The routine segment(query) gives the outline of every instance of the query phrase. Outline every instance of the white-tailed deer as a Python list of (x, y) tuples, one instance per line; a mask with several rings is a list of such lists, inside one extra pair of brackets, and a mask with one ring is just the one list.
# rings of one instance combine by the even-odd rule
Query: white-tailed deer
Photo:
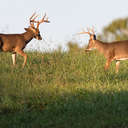
[(109, 67), (111, 62), (115, 60), (116, 62), (116, 73), (118, 73), (120, 62), (122, 60), (127, 60), (128, 58), (128, 40), (121, 41), (109, 42), (111, 43), (103, 42), (101, 41), (96, 39), (96, 37), (95, 33), (93, 29), (88, 29), (88, 31), (87, 32), (83, 30), (82, 32), (78, 33), (79, 34), (89, 34), (90, 37), (88, 46), (87, 47), (85, 50), (85, 51), (89, 51), (95, 49), (96, 49), (101, 53), (103, 54), (106, 59), (105, 69), (106, 71)]
[[(0, 34), (0, 50), (4, 52), (12, 52), (12, 57), (13, 65), (17, 64), (16, 63), (16, 54), (18, 54), (24, 57), (24, 61), (22, 66), (24, 67), (27, 61), (27, 56), (23, 51), (23, 50), (30, 41), (34, 38), (36, 38), (38, 40), (42, 40), (42, 38), (40, 34), (39, 27), (40, 24), (45, 22), (47, 23), (51, 22), (47, 19), (49, 18), (46, 18), (46, 13), (40, 21), (36, 21), (34, 20), (38, 17), (37, 16), (35, 13), (30, 17), (29, 21), (30, 19), (30, 25), (27, 29), (26, 27), (25, 30), (27, 32), (25, 32), (21, 34)], [(34, 24), (35, 23), (37, 24), (36, 28)]]

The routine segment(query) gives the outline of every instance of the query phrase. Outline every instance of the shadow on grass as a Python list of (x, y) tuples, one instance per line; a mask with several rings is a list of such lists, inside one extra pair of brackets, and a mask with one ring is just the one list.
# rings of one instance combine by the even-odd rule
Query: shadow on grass
[[(114, 92), (110, 91), (110, 92), (103, 93), (99, 91), (88, 91), (85, 89), (78, 89), (73, 92), (62, 92), (61, 95), (59, 93), (55, 95), (54, 95), (47, 93), (42, 94), (42, 96), (37, 98), (38, 97), (29, 97), (29, 102), (24, 101), (23, 107), (18, 109), (14, 112), (10, 112), (8, 111), (5, 113), (2, 112), (2, 109), (0, 110), (1, 114), (0, 122), (0, 126), (6, 128), (60, 128), (118, 128), (127, 128), (128, 126), (128, 92), (126, 91)], [(19, 99), (14, 103), (18, 104), (16, 103), (21, 99)], [(8, 107), (6, 109), (10, 107), (8, 105)], [(14, 109), (15, 111), (15, 108), (11, 108)]]

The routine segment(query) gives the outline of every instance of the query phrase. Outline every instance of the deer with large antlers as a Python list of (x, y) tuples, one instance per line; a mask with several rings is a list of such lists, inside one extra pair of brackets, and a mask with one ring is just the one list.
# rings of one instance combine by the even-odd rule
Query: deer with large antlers
[(94, 29), (88, 29), (88, 31), (87, 32), (83, 30), (82, 32), (78, 33), (79, 34), (88, 34), (90, 36), (89, 43), (86, 49), (84, 50), (86, 51), (90, 51), (94, 49), (96, 49), (101, 53), (103, 54), (106, 59), (105, 70), (107, 70), (109, 68), (110, 64), (112, 61), (116, 61), (116, 73), (118, 73), (119, 69), (120, 61), (123, 60), (127, 60), (128, 58), (128, 40), (120, 41), (116, 41), (108, 43), (107, 42), (103, 42), (99, 40), (96, 39), (96, 35), (95, 34)]
[[(47, 19), (49, 18), (46, 18), (46, 13), (40, 21), (36, 21), (37, 15), (35, 13), (30, 17), (29, 21), (30, 19), (30, 25), (27, 29), (26, 27), (25, 30), (27, 32), (25, 32), (21, 34), (0, 34), (0, 50), (4, 52), (10, 52), (12, 53), (12, 57), (13, 65), (17, 64), (16, 63), (16, 54), (18, 54), (24, 57), (24, 61), (22, 67), (24, 67), (27, 61), (27, 56), (24, 52), (23, 50), (30, 41), (34, 38), (38, 40), (42, 40), (42, 38), (40, 34), (39, 27), (40, 24), (45, 22), (47, 23), (51, 22)], [(34, 23), (35, 24), (36, 22), (37, 26), (35, 27)]]

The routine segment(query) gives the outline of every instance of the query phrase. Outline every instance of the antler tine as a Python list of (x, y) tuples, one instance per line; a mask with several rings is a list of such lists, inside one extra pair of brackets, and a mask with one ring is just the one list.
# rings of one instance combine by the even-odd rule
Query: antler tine
[(43, 17), (43, 20), (46, 16), (46, 11)]
[(79, 33), (76, 34), (87, 34), (91, 35), (91, 32), (90, 34), (88, 27), (87, 29), (88, 31), (87, 32), (83, 29), (82, 28), (83, 31)]
[(34, 20), (39, 16), (35, 14), (37, 13), (35, 11), (29, 19), (30, 21), (30, 26), (35, 27), (34, 24), (35, 23), (36, 23), (38, 22)]
[[(37, 23), (38, 22), (34, 20), (39, 16), (34, 14), (36, 14), (35, 12), (30, 18), (30, 22), (31, 22)], [(34, 18), (34, 16), (35, 16), (35, 17)]]
[(35, 23), (36, 22), (35, 19), (39, 16), (37, 15), (32, 19)]
[[(90, 34), (90, 32), (88, 31), (86, 32), (84, 29), (82, 29), (84, 31), (82, 32), (83, 34)], [(87, 30), (88, 30), (88, 29)]]
[(94, 25), (91, 30), (92, 33), (95, 34), (94, 27)]
[[(39, 28), (39, 25), (44, 22), (50, 23), (50, 21), (48, 21), (48, 16), (47, 19), (46, 16), (46, 12), (43, 17), (40, 21), (37, 21), (37, 28)], [(45, 21), (45, 17), (46, 19), (46, 20)]]
[(47, 15), (46, 19), (47, 21), (49, 17)]
[(36, 13), (35, 11), (29, 19), (31, 22), (32, 18), (36, 15)]
[[(90, 33), (91, 36), (92, 34), (95, 35), (95, 31), (94, 31), (94, 25), (93, 28), (87, 28), (88, 32)], [(91, 34), (91, 33), (93, 33)]]
[(39, 21), (40, 23), (45, 22), (49, 22), (48, 20), (48, 16), (45, 21), (45, 17), (47, 16), (46, 13), (45, 13), (42, 19)]
[(92, 32), (91, 28), (88, 27), (87, 29), (90, 34), (91, 34), (91, 30)]
[(51, 21), (48, 21), (48, 16), (47, 16), (45, 21), (49, 22)]

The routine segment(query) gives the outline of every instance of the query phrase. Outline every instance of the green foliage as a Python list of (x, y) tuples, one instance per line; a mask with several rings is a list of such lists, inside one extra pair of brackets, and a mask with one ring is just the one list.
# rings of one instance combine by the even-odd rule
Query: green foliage
[(128, 38), (128, 18), (126, 17), (127, 18), (122, 18), (114, 20), (109, 24), (105, 27), (104, 27), (101, 35), (99, 35), (99, 38), (102, 40), (106, 41), (121, 40), (127, 40)]
[[(68, 52), (55, 51), (51, 53), (39, 53), (35, 52), (31, 53), (28, 53), (28, 61), (26, 66), (23, 70), (21, 67), (23, 60), (23, 58), (19, 56), (17, 58), (17, 65), (15, 68), (10, 65), (12, 65), (11, 58), (10, 54), (1, 53), (0, 56), (0, 109), (0, 127), (3, 128), (69, 128), (100, 128), (98, 127), (107, 128), (112, 128), (123, 127), (127, 128), (128, 124), (128, 78), (127, 80), (128, 73), (127, 69), (128, 65), (128, 61), (122, 62), (119, 74), (115, 74), (115, 63), (113, 62), (108, 72), (104, 72), (104, 65), (105, 61), (104, 58), (95, 51), (87, 54), (85, 54), (84, 49), (78, 47), (70, 43), (70, 47)], [(76, 52), (78, 48), (80, 52)]]

